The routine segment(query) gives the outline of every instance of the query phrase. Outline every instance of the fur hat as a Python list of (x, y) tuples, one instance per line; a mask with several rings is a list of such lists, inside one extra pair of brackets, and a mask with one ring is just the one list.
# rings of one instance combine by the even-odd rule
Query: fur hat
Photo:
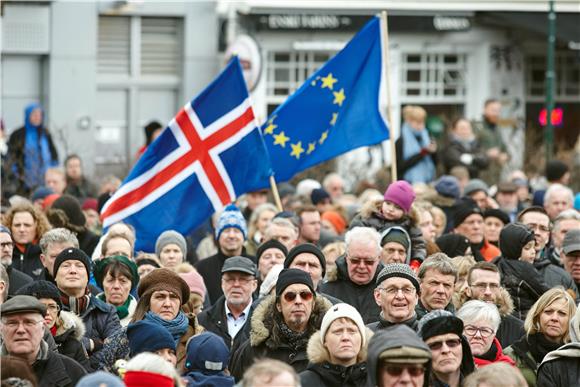
[(176, 231), (172, 230), (167, 230), (162, 233), (157, 239), (155, 246), (155, 252), (158, 258), (160, 254), (164, 247), (170, 244), (176, 244), (180, 249), (183, 255), (184, 260), (187, 254), (187, 246), (185, 238), (181, 234)]
[(384, 194), (384, 200), (391, 202), (395, 204), (401, 208), (405, 213), (408, 213), (415, 198), (415, 194), (413, 188), (407, 181), (403, 180), (399, 180), (389, 185), (387, 189)]
[(185, 304), (189, 299), (190, 292), (188, 284), (177, 274), (168, 269), (161, 268), (154, 270), (141, 279), (137, 292), (140, 299), (146, 298), (156, 291), (163, 290), (171, 292), (177, 295), (181, 301), (181, 305)]
[(321, 332), (320, 337), (323, 344), (327, 332), (333, 322), (338, 319), (343, 318), (347, 318), (353, 321), (357, 326), (361, 336), (363, 348), (366, 344), (365, 324), (360, 314), (357, 309), (350, 305), (345, 303), (339, 303), (332, 306), (325, 314), (322, 321), (320, 331)]
[(242, 214), (238, 208), (235, 205), (231, 204), (225, 208), (223, 212), (220, 216), (217, 223), (215, 230), (215, 237), (218, 241), (222, 232), (227, 228), (236, 228), (241, 231), (245, 240), (247, 237), (247, 225), (245, 220)]

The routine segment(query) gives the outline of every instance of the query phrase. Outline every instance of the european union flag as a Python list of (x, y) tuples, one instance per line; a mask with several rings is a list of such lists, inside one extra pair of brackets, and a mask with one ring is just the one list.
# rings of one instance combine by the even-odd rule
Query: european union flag
[(381, 48), (380, 17), (374, 17), (346, 46), (313, 75), (283, 104), (274, 111), (262, 128), (263, 135), (272, 161), (276, 181), (287, 181), (297, 173), (322, 162), (359, 147), (376, 144), (389, 138), (389, 130), (386, 118), (386, 76), (382, 65)]

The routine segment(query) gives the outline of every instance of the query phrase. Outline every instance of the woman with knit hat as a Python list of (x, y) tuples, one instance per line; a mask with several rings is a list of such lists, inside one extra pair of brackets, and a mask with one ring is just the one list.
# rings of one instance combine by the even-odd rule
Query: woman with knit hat
[(104, 258), (96, 262), (94, 271), (94, 275), (97, 285), (105, 291), (97, 295), (100, 300), (115, 306), (122, 327), (128, 325), (137, 306), (137, 300), (130, 294), (136, 287), (139, 281), (139, 277), (136, 264), (127, 257), (120, 255), (116, 255)]
[[(131, 322), (147, 320), (165, 327), (171, 334), (176, 344), (177, 352), (177, 367), (181, 370), (185, 361), (186, 352), (185, 347), (188, 339), (202, 330), (193, 314), (186, 315), (180, 308), (189, 300), (190, 292), (189, 286), (179, 275), (168, 269), (162, 268), (155, 270), (141, 279), (137, 292), (139, 299)], [(126, 330), (128, 328), (123, 327), (105, 341), (105, 345), (99, 356), (99, 369), (103, 369), (116, 373), (115, 362), (121, 359), (127, 359), (129, 355), (129, 348)]]

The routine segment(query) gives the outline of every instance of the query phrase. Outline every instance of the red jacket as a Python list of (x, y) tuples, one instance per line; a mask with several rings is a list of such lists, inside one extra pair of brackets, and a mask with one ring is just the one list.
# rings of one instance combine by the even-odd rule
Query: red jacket
[(477, 368), (478, 368), (498, 362), (505, 362), (515, 367), (515, 361), (508, 356), (503, 354), (503, 351), (501, 345), (498, 340), (495, 336), (491, 347), (496, 347), (497, 351), (495, 359), (491, 361), (479, 358), (474, 355), (474, 361)]
[(486, 240), (484, 239), (483, 245), (480, 249), (480, 252), (486, 261), (489, 262), (493, 260), (495, 258), (501, 255), (501, 253), (500, 249)]

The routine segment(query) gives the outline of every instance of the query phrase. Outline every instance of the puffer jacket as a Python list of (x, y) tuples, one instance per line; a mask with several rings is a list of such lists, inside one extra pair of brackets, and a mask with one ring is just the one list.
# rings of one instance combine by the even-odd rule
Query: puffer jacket
[(381, 213), (382, 200), (376, 200), (365, 203), (358, 214), (354, 217), (349, 226), (349, 230), (355, 227), (371, 227), (375, 229), (380, 233), (392, 227), (397, 226), (404, 228), (411, 239), (411, 259), (416, 259), (422, 262), (426, 257), (426, 245), (422, 235), (422, 231), (416, 226), (416, 222), (410, 217), (406, 216), (401, 220), (397, 222), (386, 220)]
[[(293, 367), (297, 373), (304, 371), (309, 363), (306, 352), (306, 342), (303, 348), (294, 349), (288, 343), (281, 330), (277, 321), (280, 313), (276, 308), (276, 297), (272, 295), (265, 298), (256, 308), (250, 322), (250, 338), (243, 343), (232, 355), (230, 363), (230, 371), (238, 383), (242, 378), (244, 373), (257, 359), (266, 357), (282, 361)], [(315, 299), (307, 329), (310, 335), (314, 334), (320, 328), (324, 314), (332, 305), (328, 300), (318, 295)]]
[[(366, 373), (367, 369), (366, 361), (367, 357), (367, 346), (362, 347), (358, 355), (356, 364), (347, 367), (331, 363), (330, 355), (328, 351), (322, 343), (320, 331), (318, 331), (310, 338), (307, 349), (307, 353), (309, 362), (308, 368), (300, 374), (301, 386), (308, 386), (331, 387), (337, 386), (354, 387), (366, 386), (367, 377)], [(367, 345), (370, 338), (373, 334), (368, 328), (365, 333)]]
[(54, 337), (58, 352), (75, 360), (85, 368), (88, 372), (92, 371), (86, 349), (83, 347), (82, 340), (85, 334), (85, 326), (82, 320), (78, 316), (71, 312), (61, 311), (59, 315), (59, 320), (57, 324), (56, 333)]
[(362, 285), (356, 284), (350, 280), (348, 273), (347, 264), (345, 255), (343, 255), (336, 260), (336, 266), (327, 272), (327, 281), (319, 286), (320, 292), (333, 296), (354, 307), (360, 312), (364, 322), (368, 324), (379, 320), (380, 309), (374, 298), (374, 290), (376, 286), (376, 280), (383, 266), (380, 262), (372, 279), (368, 284)]

